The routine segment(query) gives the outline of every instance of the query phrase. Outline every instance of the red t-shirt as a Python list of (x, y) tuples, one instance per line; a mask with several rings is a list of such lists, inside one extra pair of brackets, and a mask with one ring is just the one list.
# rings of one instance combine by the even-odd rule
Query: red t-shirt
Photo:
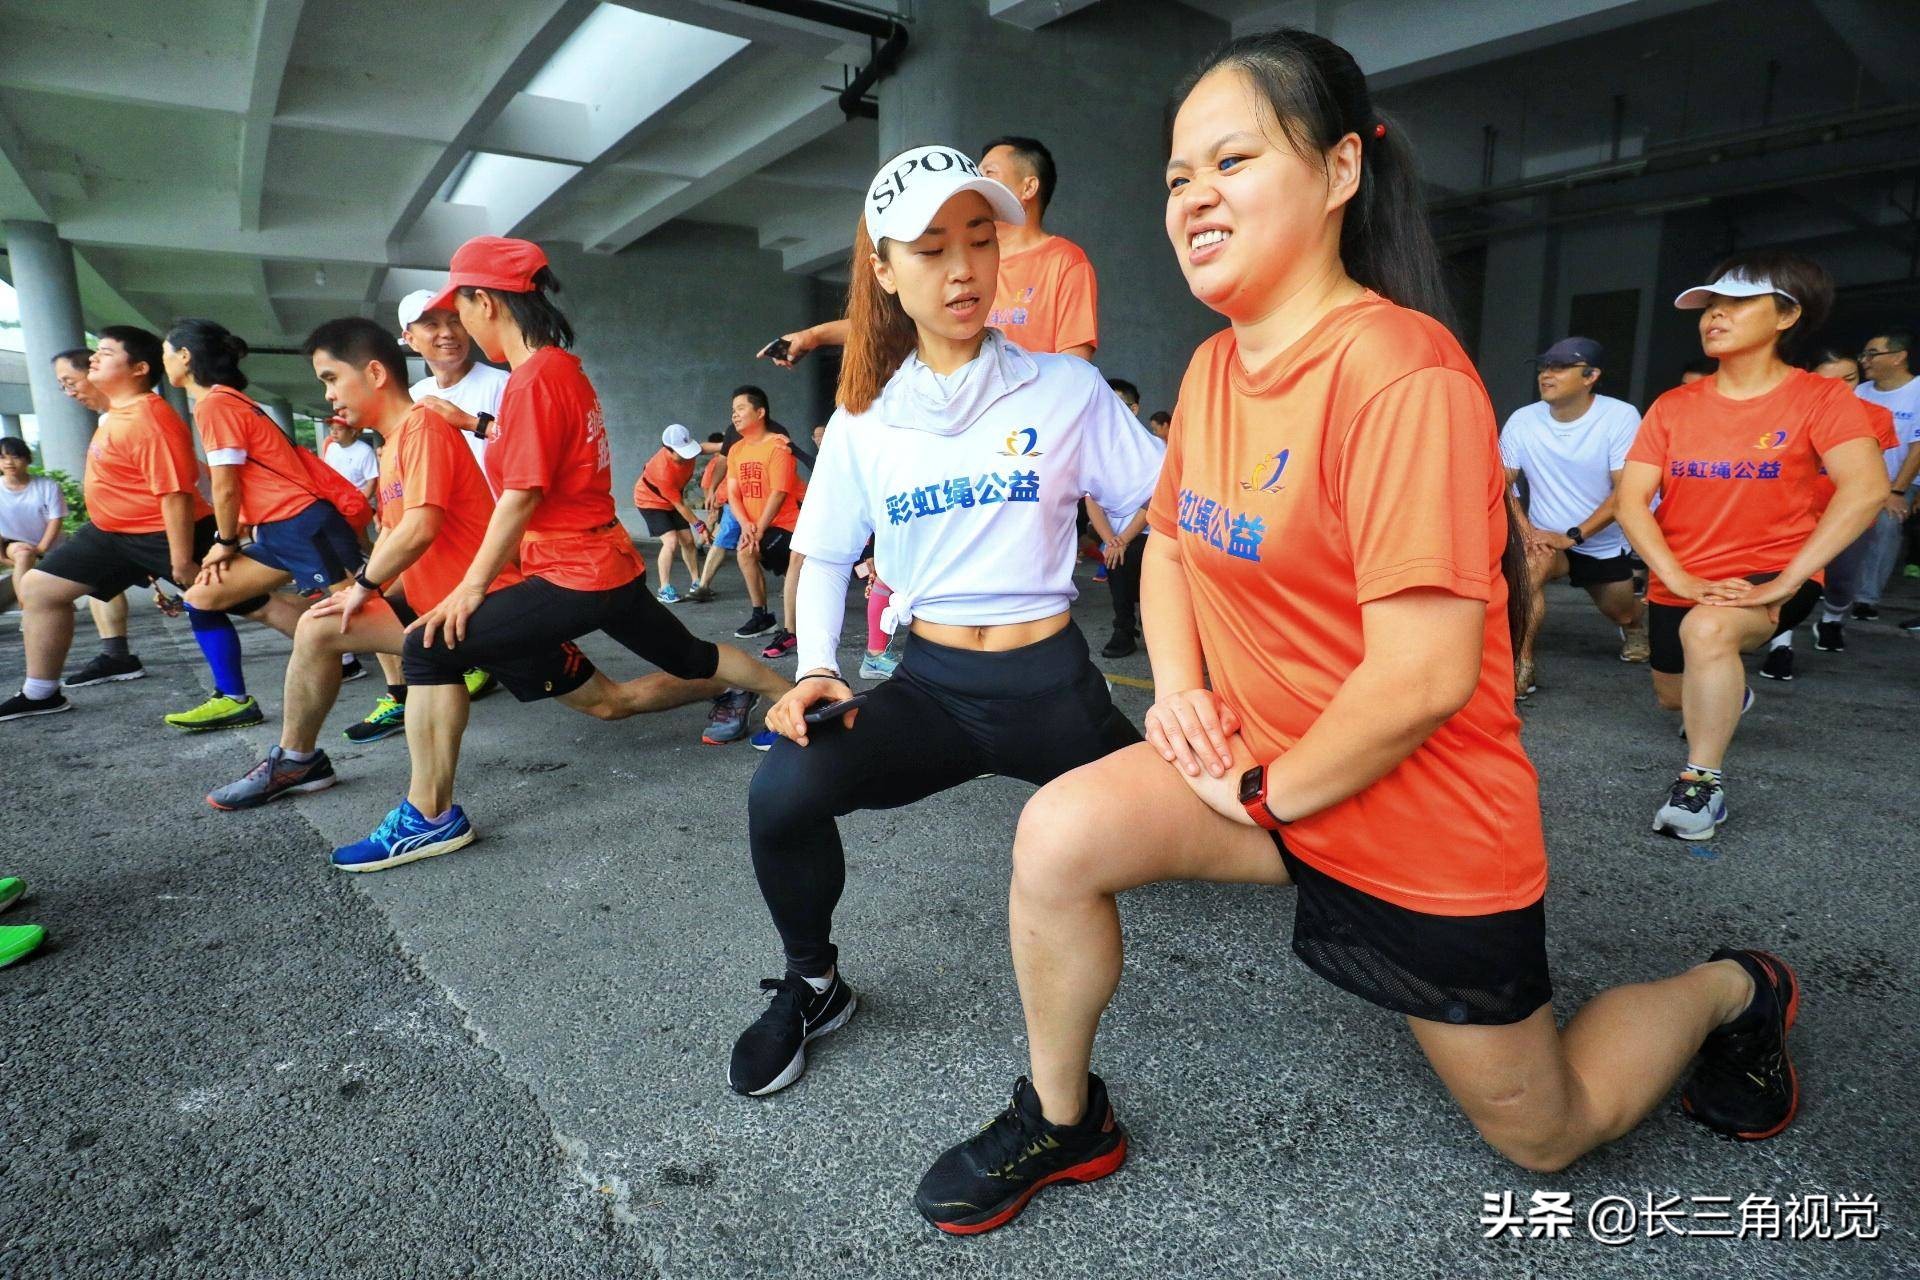
[(106, 532), (132, 534), (163, 532), (166, 526), (159, 499), (175, 493), (190, 494), (194, 522), (211, 514), (211, 508), (197, 489), (199, 469), (190, 430), (168, 402), (156, 393), (148, 393), (135, 402), (109, 410), (90, 439), (82, 491), (91, 523)]
[[(436, 607), (465, 576), (481, 546), (494, 506), (490, 489), (461, 433), (433, 411), (416, 405), (401, 421), (380, 450), (379, 500), (378, 517), (382, 531), (397, 527), (407, 512), (422, 506), (438, 507), (443, 513), (440, 529), (418, 560), (402, 572), (401, 581), (407, 604), (419, 614)], [(510, 563), (488, 589), (492, 591), (521, 580), (520, 571)]]
[(684, 459), (672, 450), (663, 446), (648, 462), (635, 486), (634, 501), (637, 507), (644, 510), (675, 510), (671, 498), (681, 498), (696, 466), (693, 459)]
[(597, 591), (623, 586), (644, 571), (643, 562), (617, 518), (613, 497), (609, 447), (600, 403), (576, 356), (558, 347), (542, 347), (512, 372), (502, 394), (499, 414), (490, 429), (484, 463), (494, 491), (539, 489), (543, 495), (529, 522), (520, 549), (520, 571), (572, 590)]
[(296, 448), (272, 418), (245, 394), (225, 386), (215, 386), (204, 394), (193, 409), (202, 444), (211, 457), (218, 450), (243, 450), (247, 461), (239, 468), (240, 494), (239, 518), (244, 525), (268, 524), (296, 516), (320, 499), (307, 486), (305, 466), (295, 452)]
[[(1775, 573), (1787, 566), (1813, 529), (1825, 504), (1816, 481), (1824, 452), (1852, 438), (1878, 439), (1871, 416), (1846, 383), (1795, 369), (1772, 392), (1742, 401), (1721, 396), (1711, 376), (1662, 394), (1648, 410), (1626, 460), (1659, 468), (1661, 503), (1653, 515), (1672, 553), (1687, 572), (1708, 581)], [(1650, 577), (1647, 600), (1663, 605), (1688, 606), (1655, 576)]]
[(1471, 700), (1388, 774), (1347, 799), (1289, 824), (1284, 839), (1301, 860), (1368, 894), (1422, 912), (1455, 917), (1529, 907), (1545, 892), (1546, 864), (1536, 775), (1521, 746), (1501, 559), (1506, 543), (1505, 481), (1492, 406), (1468, 358), (1439, 322), (1370, 294), (1329, 314), (1257, 376), (1244, 370), (1230, 329), (1200, 346), (1184, 378), (1149, 519), (1155, 535), (1176, 539), (1211, 686), (1241, 717), (1243, 738), (1256, 760), (1274, 761), (1306, 735), (1365, 655), (1362, 605), (1411, 589), (1432, 588), (1485, 604), (1481, 669)]
[(1051, 355), (1079, 345), (1098, 346), (1096, 276), (1084, 250), (1063, 236), (1053, 235), (1031, 248), (1000, 258), (995, 296), (988, 324), (1001, 329), (1007, 338), (1027, 350)]

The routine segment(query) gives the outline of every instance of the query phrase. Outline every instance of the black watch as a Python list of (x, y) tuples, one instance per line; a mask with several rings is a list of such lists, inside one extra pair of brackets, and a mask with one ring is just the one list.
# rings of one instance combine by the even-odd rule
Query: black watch
[(231, 548), (237, 548), (241, 545), (240, 540), (236, 537), (230, 537), (216, 533), (212, 540), (214, 544)]
[(476, 438), (485, 441), (488, 437), (488, 428), (495, 419), (493, 414), (484, 411), (476, 415), (475, 424), (471, 432)]
[(380, 584), (368, 578), (363, 570), (355, 575), (354, 581), (357, 585), (374, 594), (380, 594)]
[(1565, 530), (1565, 534), (1576, 546), (1585, 542), (1585, 536), (1578, 525)]

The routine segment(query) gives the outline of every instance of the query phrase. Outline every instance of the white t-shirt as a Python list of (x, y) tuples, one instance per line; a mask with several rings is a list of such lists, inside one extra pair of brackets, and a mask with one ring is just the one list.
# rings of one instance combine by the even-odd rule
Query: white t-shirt
[(1855, 389), (1860, 398), (1888, 409), (1893, 414), (1895, 433), (1900, 443), (1895, 449), (1882, 451), (1890, 481), (1894, 479), (1905, 460), (1910, 446), (1920, 438), (1920, 376), (1891, 391), (1881, 391), (1870, 382), (1862, 382)]
[[(439, 396), (475, 417), (484, 412), (498, 417), (501, 398), (510, 376), (507, 372), (489, 365), (475, 363), (461, 380), (450, 387), (438, 387), (435, 377), (431, 375), (412, 385), (410, 392), (412, 399), (417, 402), (428, 396)], [(484, 474), (484, 455), (486, 441), (473, 435), (470, 430), (460, 432)]]
[(0, 542), (21, 541), (37, 544), (45, 534), (47, 523), (54, 518), (65, 518), (68, 509), (63, 492), (57, 482), (45, 476), (29, 477), (24, 489), (15, 491), (0, 480)]
[[(838, 408), (832, 417), (791, 544), (807, 557), (800, 584), (799, 671), (835, 666), (847, 572), (872, 534), (876, 575), (892, 588), (888, 629), (922, 618), (945, 624), (981, 626), (1029, 621), (1060, 613), (1075, 599), (1076, 508), (1083, 494), (1093, 497), (1117, 529), (1151, 498), (1161, 466), (1161, 443), (1138, 425), (1092, 364), (1075, 357), (1026, 353), (993, 331), (976, 364), (992, 362), (972, 385), (941, 384), (917, 359), (910, 359), (871, 408), (857, 415)], [(809, 593), (809, 579), (838, 575), (841, 592)]]
[[(1529, 518), (1536, 529), (1560, 533), (1586, 520), (1613, 492), (1612, 472), (1622, 469), (1640, 424), (1640, 414), (1631, 404), (1599, 394), (1586, 414), (1570, 423), (1556, 421), (1544, 401), (1537, 401), (1513, 412), (1500, 434), (1500, 451), (1505, 467), (1525, 473), (1529, 495)], [(1617, 524), (1611, 524), (1571, 550), (1596, 558), (1613, 558), (1628, 550), (1628, 542)]]
[(378, 454), (366, 439), (357, 439), (344, 447), (329, 438), (323, 454), (324, 461), (357, 488), (364, 490), (368, 483), (377, 479), (379, 472)]

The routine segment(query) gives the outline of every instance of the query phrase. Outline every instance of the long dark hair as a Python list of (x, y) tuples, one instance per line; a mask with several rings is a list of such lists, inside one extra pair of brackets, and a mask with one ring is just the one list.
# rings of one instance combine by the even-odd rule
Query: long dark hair
[(248, 355), (247, 343), (216, 322), (199, 318), (182, 318), (174, 321), (165, 334), (166, 343), (178, 350), (186, 350), (190, 359), (190, 374), (195, 381), (205, 387), (224, 386), (243, 392), (250, 382), (238, 363)]
[[(1166, 140), (1170, 152), (1173, 123), (1179, 109), (1204, 76), (1227, 66), (1239, 70), (1269, 108), (1285, 142), (1299, 155), (1314, 163), (1351, 132), (1364, 144), (1358, 189), (1345, 207), (1339, 249), (1342, 264), (1350, 278), (1395, 303), (1449, 324), (1451, 312), (1439, 255), (1433, 241), (1413, 150), (1398, 126), (1374, 107), (1363, 73), (1346, 49), (1312, 32), (1288, 28), (1234, 38), (1216, 49), (1176, 88), (1166, 111)], [(1508, 590), (1509, 635), (1517, 652), (1526, 624), (1532, 587), (1518, 524), (1509, 496), (1506, 544), (1500, 562)]]
[(459, 294), (469, 297), (482, 291), (492, 294), (502, 303), (518, 328), (524, 342), (531, 348), (550, 346), (569, 348), (574, 344), (575, 334), (570, 322), (548, 295), (561, 292), (561, 285), (549, 267), (542, 266), (532, 277), (533, 291), (516, 292), (487, 288), (461, 287)]

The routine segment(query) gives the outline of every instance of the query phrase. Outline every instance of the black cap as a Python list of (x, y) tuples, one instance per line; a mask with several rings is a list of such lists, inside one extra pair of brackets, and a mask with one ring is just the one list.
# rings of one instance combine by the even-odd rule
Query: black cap
[(1534, 364), (1574, 365), (1583, 364), (1603, 370), (1607, 365), (1605, 349), (1599, 342), (1588, 338), (1575, 336), (1562, 339), (1534, 358)]

